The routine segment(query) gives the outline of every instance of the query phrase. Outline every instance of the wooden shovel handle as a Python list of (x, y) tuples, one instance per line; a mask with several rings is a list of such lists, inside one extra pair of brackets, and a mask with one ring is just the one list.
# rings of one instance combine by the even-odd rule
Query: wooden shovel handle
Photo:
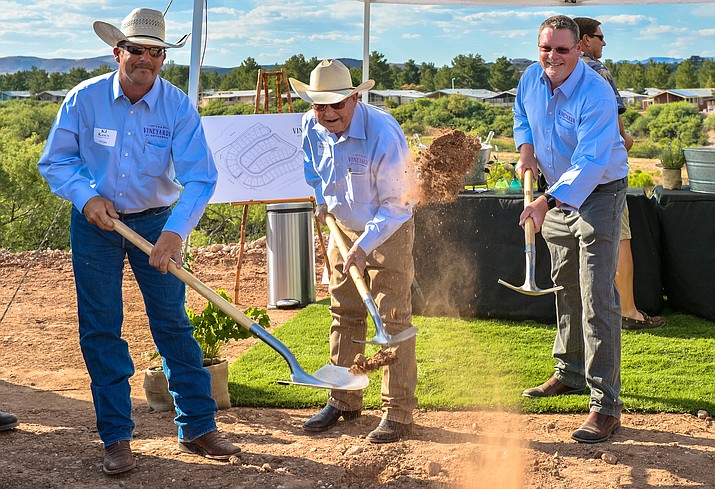
[[(246, 329), (250, 331), (253, 321), (229, 302), (213, 290), (184, 269), (176, 267), (176, 262), (172, 260), (168, 268), (171, 273), (188, 285), (232, 318), (239, 324)], [(121, 221), (114, 219), (114, 229), (120, 234), (134, 244), (149, 256), (154, 246)]]
[[(524, 176), (524, 209), (533, 201), (533, 177), (531, 169), (526, 169)], [(525, 222), (525, 240), (527, 246), (535, 244), (535, 232), (534, 223), (532, 218), (527, 218)]]
[[(325, 218), (326, 223), (344, 260), (346, 260), (349, 252), (349, 249), (335, 220), (334, 216), (331, 214), (327, 214)], [(369, 290), (357, 267), (354, 264), (349, 267), (349, 273), (351, 276), (362, 299), (371, 295), (370, 294)]]

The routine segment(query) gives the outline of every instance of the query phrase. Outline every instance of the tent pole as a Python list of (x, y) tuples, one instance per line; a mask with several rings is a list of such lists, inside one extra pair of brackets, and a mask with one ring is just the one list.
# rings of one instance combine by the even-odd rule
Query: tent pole
[[(370, 58), (369, 45), (370, 23), (370, 12), (371, 0), (363, 0), (364, 4), (364, 11), (363, 54), (363, 61), (362, 72), (363, 82), (369, 80), (369, 62)], [(369, 90), (362, 91), (362, 102), (367, 104), (369, 100)]]
[(191, 42), (191, 52), (189, 76), (189, 87), (188, 96), (195, 107), (198, 105), (198, 98), (200, 74), (200, 64), (202, 37), (202, 24), (204, 0), (194, 0), (192, 29)]

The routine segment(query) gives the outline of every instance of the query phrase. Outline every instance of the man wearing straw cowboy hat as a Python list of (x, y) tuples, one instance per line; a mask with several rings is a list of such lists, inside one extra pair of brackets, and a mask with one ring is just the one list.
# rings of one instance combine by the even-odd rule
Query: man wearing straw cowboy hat
[[(131, 11), (119, 29), (105, 22), (96, 21), (93, 28), (99, 37), (112, 47), (119, 70), (84, 81), (69, 92), (57, 116), (38, 166), (54, 193), (73, 203), (70, 234), (78, 307), (80, 345), (90, 377), (98, 431), (105, 448), (103, 472), (117, 475), (137, 466), (129, 446), (135, 424), (131, 421), (130, 378), (135, 372), (126, 341), (121, 336), (123, 259), (128, 258), (143, 295), (150, 329), (160, 355), (175, 404), (180, 450), (223, 461), (241, 450), (218, 433), (214, 417), (217, 407), (211, 396), (210, 375), (203, 367), (201, 350), (194, 338), (184, 307), (185, 286), (176, 276), (166, 273), (169, 266), (181, 266), (181, 243), (201, 217), (215, 186), (218, 175), (195, 108), (183, 92), (158, 76), (164, 62), (166, 49), (183, 47), (188, 35), (175, 44), (165, 42), (165, 21), (161, 12), (142, 8)], [(113, 219), (119, 219), (155, 244), (150, 256), (125, 241), (113, 228)]]
[[(385, 111), (358, 101), (359, 92), (375, 85), (372, 79), (353, 88), (349, 70), (338, 60), (323, 60), (311, 73), (309, 85), (290, 78), (291, 85), (302, 99), (312, 104), (312, 109), (304, 115), (302, 129), (306, 181), (314, 188), (318, 206), (316, 216), (323, 224), (327, 213), (333, 214), (344, 239), (352, 244), (345, 261), (332, 238), (329, 247), (329, 259), (332, 271), (330, 282), (332, 324), (330, 332), (331, 364), (350, 367), (357, 353), (364, 353), (364, 345), (354, 343), (353, 339), (364, 340), (366, 335), (366, 308), (347, 271), (353, 263), (368, 280), (388, 334), (397, 334), (411, 327), (411, 288), (414, 272), (412, 253), (414, 230), (411, 205), (406, 198), (409, 152), (404, 135), (397, 121)], [(367, 435), (367, 440), (374, 443), (394, 442), (410, 434), (417, 400), (415, 396), (416, 376), (415, 337), (399, 343), (396, 363), (385, 367), (382, 384), (382, 419), (378, 427)], [(325, 408), (303, 424), (306, 431), (319, 432), (331, 429), (340, 419), (353, 420), (361, 414), (362, 391), (332, 390)]]

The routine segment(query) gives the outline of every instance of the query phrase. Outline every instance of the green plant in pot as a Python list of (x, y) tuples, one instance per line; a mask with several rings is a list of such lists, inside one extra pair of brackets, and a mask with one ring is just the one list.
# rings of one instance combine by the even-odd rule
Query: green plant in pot
[(680, 189), (682, 185), (682, 168), (685, 163), (685, 156), (680, 138), (677, 138), (665, 144), (661, 151), (659, 158), (663, 169), (663, 187), (671, 190), (676, 189)]
[[(230, 316), (225, 313), (210, 301), (201, 312), (197, 314), (190, 308), (186, 310), (190, 323), (194, 327), (193, 335), (202, 349), (204, 360), (204, 367), (211, 373), (212, 395), (219, 408), (223, 409), (231, 407), (228, 389), (228, 362), (220, 356), (222, 347), (232, 340), (238, 340), (250, 337), (251, 333), (240, 325)], [(160, 367), (150, 367), (145, 373), (144, 389), (149, 405), (156, 411), (160, 411), (173, 409), (173, 400), (168, 392), (168, 385)], [(266, 310), (253, 307), (246, 310), (245, 314), (262, 327), (267, 329), (270, 325), (270, 319)], [(229, 302), (232, 302), (223, 289), (216, 292)], [(158, 357), (158, 353), (154, 353), (154, 357)]]

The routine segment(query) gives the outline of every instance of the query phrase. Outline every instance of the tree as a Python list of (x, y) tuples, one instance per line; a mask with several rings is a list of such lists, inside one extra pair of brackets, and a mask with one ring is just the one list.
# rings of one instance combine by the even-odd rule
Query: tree
[(705, 88), (715, 88), (715, 61), (706, 58), (703, 62), (698, 72), (698, 76), (700, 87)]
[(374, 50), (370, 55), (369, 64), (370, 78), (375, 81), (375, 88), (382, 89), (392, 89), (395, 85), (395, 73), (385, 58), (384, 55)]
[(174, 61), (172, 60), (164, 64), (161, 74), (162, 78), (168, 81), (188, 94), (189, 74), (189, 67), (176, 65)]
[(485, 89), (489, 87), (489, 70), (481, 55), (458, 55), (452, 61), (452, 75), (455, 79), (455, 86), (463, 88)]
[(49, 83), (48, 73), (43, 69), (37, 69), (34, 65), (28, 75), (28, 79), (27, 90), (34, 94), (39, 93), (46, 90)]
[(646, 86), (655, 88), (664, 89), (670, 88), (669, 81), (670, 71), (667, 64), (663, 63), (657, 63), (651, 59), (645, 68)]
[(699, 88), (700, 86), (693, 62), (690, 60), (685, 60), (679, 64), (679, 65), (675, 72), (675, 88), (681, 89), (688, 88)]
[(613, 75), (618, 88), (623, 89), (629, 89), (639, 93), (644, 93), (646, 81), (645, 74), (645, 69), (641, 63), (620, 62), (616, 64), (615, 76)]
[(70, 89), (77, 85), (83, 81), (90, 78), (90, 74), (84, 68), (80, 67), (73, 67), (65, 76), (65, 83), (63, 88)]
[(249, 57), (242, 62), (240, 66), (232, 70), (223, 77), (220, 88), (222, 90), (242, 90), (255, 89), (257, 83), (258, 71), (261, 68), (253, 57)]
[[(452, 79), (457, 77), (454, 76), (453, 71), (451, 67), (445, 65), (442, 67), (435, 73), (433, 81), (435, 90), (448, 89), (452, 88)], [(455, 88), (467, 88), (460, 85), (455, 79)]]
[(505, 57), (500, 57), (490, 66), (489, 83), (492, 89), (499, 91), (505, 91), (514, 88), (518, 85), (519, 77), (518, 69)]
[(420, 79), (419, 83), (423, 88), (423, 89), (431, 92), (435, 90), (434, 78), (437, 72), (437, 68), (435, 67), (434, 63), (422, 63), (420, 66)]
[(420, 70), (416, 62), (412, 59), (408, 59), (408, 61), (404, 64), (403, 68), (399, 73), (397, 79), (397, 85), (404, 88), (405, 86), (418, 85), (420, 84)]
[(649, 106), (645, 115), (651, 139), (658, 142), (664, 141), (668, 142), (678, 137), (684, 146), (700, 145), (705, 139), (703, 131), (703, 118), (696, 107), (687, 102), (672, 103)]
[(282, 66), (286, 71), (288, 77), (291, 77), (307, 83), (310, 78), (311, 71), (316, 67), (319, 61), (315, 56), (309, 60), (306, 60), (302, 53), (298, 55), (293, 55), (284, 62)]

